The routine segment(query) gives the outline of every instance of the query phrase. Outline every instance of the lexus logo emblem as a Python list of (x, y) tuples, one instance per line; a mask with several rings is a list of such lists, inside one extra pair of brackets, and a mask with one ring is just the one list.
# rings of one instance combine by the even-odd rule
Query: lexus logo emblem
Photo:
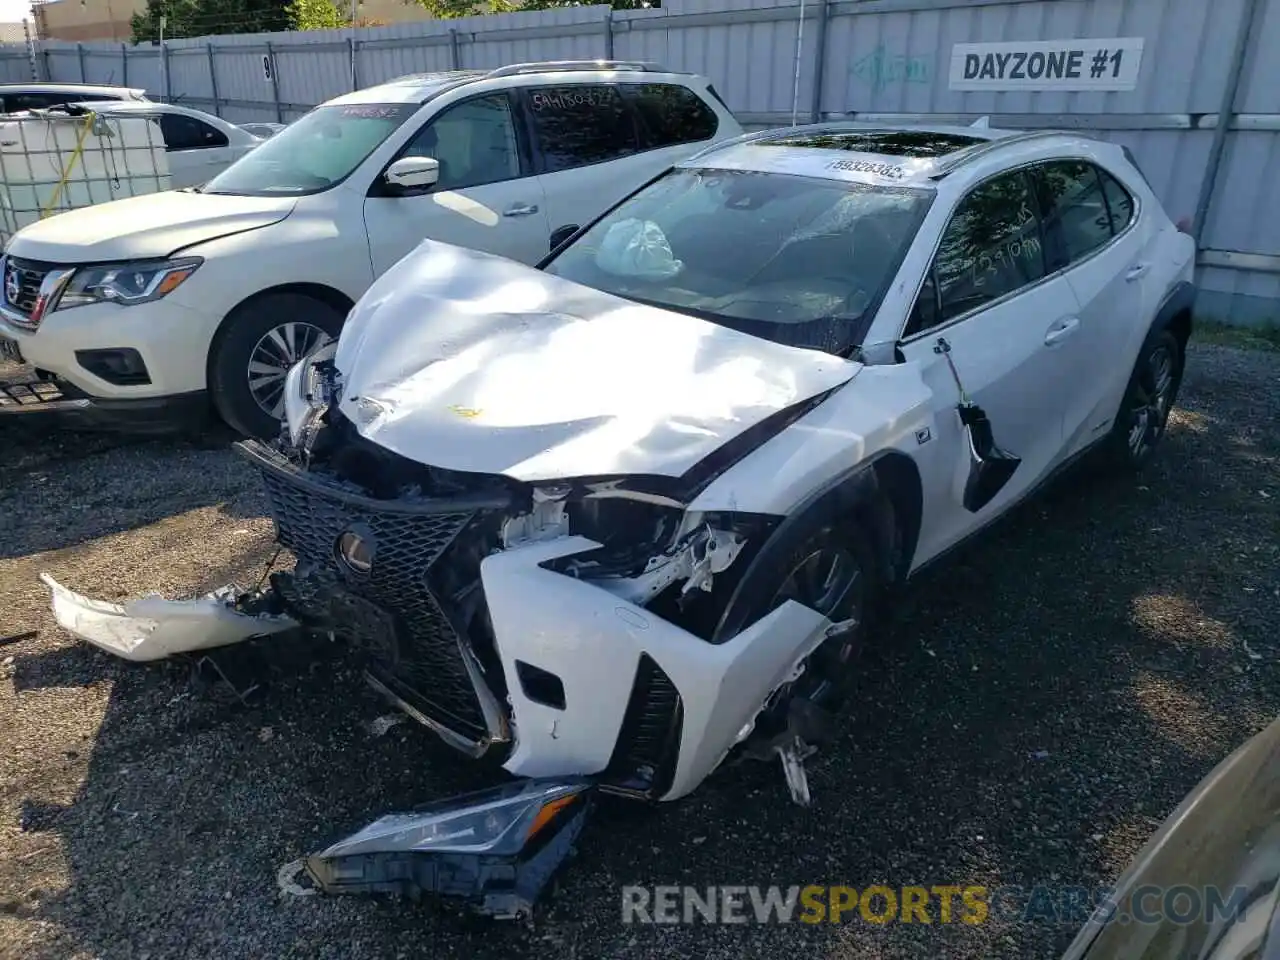
[(335, 554), (340, 564), (350, 572), (360, 575), (368, 575), (372, 567), (374, 556), (374, 545), (372, 537), (367, 531), (352, 529), (344, 532), (335, 542)]
[(9, 266), (6, 272), (4, 289), (7, 302), (17, 305), (21, 294), (21, 272), (17, 269)]

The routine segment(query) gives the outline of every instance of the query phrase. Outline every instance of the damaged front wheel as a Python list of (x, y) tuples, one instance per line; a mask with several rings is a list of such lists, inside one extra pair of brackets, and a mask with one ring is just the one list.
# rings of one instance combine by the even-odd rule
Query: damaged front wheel
[(791, 599), (824, 615), (833, 625), (826, 640), (802, 663), (796, 677), (776, 690), (762, 709), (749, 739), (743, 744), (744, 756), (757, 759), (781, 758), (793, 796), (801, 803), (809, 802), (800, 764), (816, 745), (831, 738), (834, 715), (841, 707), (853, 676), (853, 666), (866, 637), (883, 577), (873, 541), (860, 524), (847, 520), (843, 523), (807, 523), (777, 534), (778, 540), (760, 553), (728, 603), (716, 632), (717, 639), (730, 637)]

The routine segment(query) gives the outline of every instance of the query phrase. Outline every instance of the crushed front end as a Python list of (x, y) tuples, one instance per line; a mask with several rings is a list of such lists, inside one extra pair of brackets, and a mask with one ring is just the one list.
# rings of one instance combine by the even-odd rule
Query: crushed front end
[[(272, 575), (271, 590), (290, 619), (349, 643), (364, 661), (367, 680), (401, 709), (470, 757), (492, 754), (532, 791), (502, 798), (505, 807), (537, 820), (542, 804), (599, 790), (650, 800), (671, 800), (689, 793), (753, 732), (757, 717), (775, 692), (795, 679), (808, 655), (842, 626), (791, 600), (729, 637), (714, 635), (723, 599), (778, 519), (748, 514), (692, 514), (682, 499), (632, 477), (527, 482), (502, 475), (444, 469), (398, 454), (362, 435), (360, 401), (343, 402), (341, 378), (330, 355), (295, 367), (288, 378), (286, 435), (274, 444), (246, 440), (237, 449), (261, 471), (281, 545), (295, 554), (295, 569)], [(494, 915), (513, 903), (525, 904), (567, 853), (587, 808), (574, 802), (575, 814), (539, 840), (513, 826), (500, 844), (417, 842), (413, 815), (385, 817), (307, 861), (305, 874), (325, 892), (423, 889), (462, 896)], [(488, 800), (461, 798), (447, 805), (445, 819), (491, 832), (498, 827), (482, 814)]]
[(509, 773), (526, 778), (589, 777), (602, 789), (647, 799), (675, 799), (691, 791), (749, 734), (763, 705), (834, 626), (820, 614), (795, 602), (785, 603), (732, 637), (713, 637), (723, 601), (778, 519), (748, 514), (692, 514), (673, 490), (625, 477), (525, 483), (505, 475), (441, 469), (402, 455), (368, 439), (351, 417), (361, 417), (360, 398), (342, 398), (342, 380), (330, 353), (293, 369), (286, 387), (287, 434), (275, 445), (246, 440), (238, 449), (262, 471), (280, 543), (297, 557), (295, 570), (273, 575), (272, 586), (287, 613), (302, 625), (349, 642), (364, 659), (369, 683), (403, 710), (469, 756), (494, 753)]

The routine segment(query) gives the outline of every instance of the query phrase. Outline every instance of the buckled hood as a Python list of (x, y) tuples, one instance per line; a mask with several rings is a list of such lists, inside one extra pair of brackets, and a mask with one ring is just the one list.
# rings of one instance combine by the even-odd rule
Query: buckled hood
[(817, 351), (783, 346), (680, 313), (642, 305), (504, 259), (429, 240), (376, 281), (351, 313), (334, 357), (343, 382), (342, 410), (367, 439), (415, 461), (454, 470), (506, 475), (524, 481), (625, 474), (679, 477), (709, 454), (768, 417), (851, 380), (861, 365)]

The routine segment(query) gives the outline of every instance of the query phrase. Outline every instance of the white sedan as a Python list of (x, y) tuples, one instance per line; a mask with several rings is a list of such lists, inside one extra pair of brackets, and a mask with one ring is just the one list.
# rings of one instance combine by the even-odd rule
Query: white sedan
[(171, 177), (171, 189), (182, 189), (202, 185), (263, 142), (266, 137), (205, 112), (181, 105), (141, 101), (101, 102), (94, 101), (68, 105), (65, 109), (71, 112), (88, 111), (110, 116), (153, 118), (159, 127)]
[[(379, 822), (310, 859), (309, 876), (327, 891), (385, 888), (411, 862), (522, 861), (521, 840), (563, 812), (590, 788), (667, 801), (687, 795), (731, 755), (778, 759), (794, 800), (810, 802), (803, 761), (832, 730), (861, 649), (877, 642), (885, 599), (918, 571), (1004, 514), (1075, 458), (1094, 449), (1122, 467), (1141, 467), (1162, 437), (1179, 387), (1192, 319), (1194, 242), (1171, 221), (1124, 148), (1076, 135), (963, 128), (887, 129), (841, 123), (751, 135), (707, 148), (648, 184), (567, 240), (537, 268), (429, 241), (385, 273), (355, 305), (337, 343), (293, 368), (286, 386), (287, 438), (240, 445), (263, 475), (280, 542), (297, 558), (293, 572), (274, 575), (269, 593), (190, 607), (151, 599), (108, 611), (53, 584), (58, 621), (96, 644), (139, 659), (297, 624), (345, 639), (368, 654), (373, 686), (447, 742), (474, 757), (486, 752), (529, 783), (509, 796)], [(464, 893), (484, 900), (502, 881), (479, 868)], [(425, 865), (415, 881), (437, 890)]]

